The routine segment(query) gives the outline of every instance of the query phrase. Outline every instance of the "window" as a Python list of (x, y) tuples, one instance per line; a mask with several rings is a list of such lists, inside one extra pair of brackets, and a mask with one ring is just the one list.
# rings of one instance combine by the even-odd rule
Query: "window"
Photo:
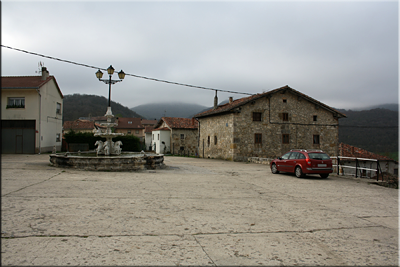
[(260, 112), (253, 112), (253, 121), (261, 121), (262, 113)]
[(289, 134), (282, 134), (282, 143), (285, 144), (289, 144), (289, 140), (290, 142), (289, 138)]
[(214, 145), (217, 145), (217, 136), (214, 136)]
[(287, 103), (287, 99), (283, 99), (283, 103)]
[(57, 103), (56, 114), (61, 114), (61, 103)]
[(208, 141), (207, 139), (208, 148), (210, 145), (210, 136), (208, 136)]
[[(126, 132), (129, 134), (131, 134), (131, 131), (129, 130)], [(154, 140), (154, 136), (153, 134), (153, 138)]]
[(285, 154), (280, 158), (283, 159), (288, 159), (291, 153), (292, 152), (289, 152)]
[(184, 139), (184, 134), (180, 134), (180, 139)]
[(282, 120), (285, 121), (289, 121), (289, 114), (287, 113), (282, 113)]
[(136, 130), (135, 133), (138, 134), (139, 134), (139, 130)]
[(300, 152), (292, 152), (290, 156), (289, 155), (289, 159), (296, 159), (298, 157), (299, 153)]
[(25, 108), (25, 98), (23, 97), (11, 97), (9, 98), (8, 99), (8, 104), (6, 108)]
[(128, 121), (128, 124), (132, 124), (132, 121)]
[(313, 117), (313, 121), (317, 121), (317, 115), (314, 115)]
[(261, 144), (262, 142), (262, 134), (261, 133), (257, 133), (256, 132), (255, 137), (254, 141), (255, 139), (255, 144)]
[(58, 133), (56, 135), (56, 142), (60, 142), (61, 141), (61, 137), (60, 139), (61, 135), (62, 134)]
[(320, 144), (320, 136), (318, 135), (313, 135), (313, 144)]
[(160, 140), (160, 134), (158, 134), (158, 140)]
[(304, 154), (300, 153), (299, 154), (298, 159), (306, 159), (306, 156)]
[(154, 139), (154, 134), (152, 134), (153, 139), (152, 137), (153, 141)]

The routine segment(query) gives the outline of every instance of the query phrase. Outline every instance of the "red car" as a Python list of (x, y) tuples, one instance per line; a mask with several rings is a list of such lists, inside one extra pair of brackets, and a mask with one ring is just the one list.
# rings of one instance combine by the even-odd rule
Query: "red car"
[(307, 174), (319, 174), (323, 178), (327, 178), (329, 174), (333, 172), (332, 165), (332, 161), (330, 157), (325, 153), (321, 150), (315, 150), (293, 149), (288, 152), (281, 157), (278, 158), (271, 161), (270, 166), (272, 173), (276, 174), (280, 172), (284, 172), (295, 173), (297, 178), (303, 177)]

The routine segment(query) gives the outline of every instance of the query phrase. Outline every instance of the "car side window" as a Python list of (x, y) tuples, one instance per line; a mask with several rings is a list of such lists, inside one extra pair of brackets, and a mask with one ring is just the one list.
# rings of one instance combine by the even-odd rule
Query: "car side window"
[(296, 159), (299, 153), (297, 152), (292, 152), (290, 156), (289, 155), (289, 159)]
[(306, 159), (305, 155), (301, 153), (299, 153), (298, 158), (299, 159)]
[(292, 152), (289, 152), (285, 154), (280, 158), (284, 159), (288, 159), (291, 153)]

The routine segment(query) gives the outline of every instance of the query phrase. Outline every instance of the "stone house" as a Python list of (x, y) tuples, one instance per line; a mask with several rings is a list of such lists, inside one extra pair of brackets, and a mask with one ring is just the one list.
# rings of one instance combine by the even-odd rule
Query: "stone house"
[(2, 153), (21, 153), (32, 154), (53, 151), (54, 147), (58, 150), (61, 150), (62, 140), (63, 95), (54, 76), (49, 75), (46, 67), (42, 67), (41, 75), (37, 76), (13, 76), (1, 78), (1, 115), (2, 137)]
[(198, 123), (195, 119), (185, 118), (166, 117), (162, 117), (157, 123), (154, 127), (152, 134), (152, 145), (153, 150), (157, 153), (170, 153), (174, 155), (183, 154), (188, 155), (196, 155), (198, 140)]
[(213, 108), (194, 116), (199, 122), (199, 143), (198, 152), (200, 157), (209, 158), (217, 158), (238, 161), (247, 161), (249, 157), (276, 158), (291, 149), (320, 149), (332, 156), (338, 155), (338, 136), (339, 118), (346, 118), (346, 115), (288, 86), (280, 88), (266, 92), (235, 100), (229, 97), (229, 103), (217, 107), (215, 99)]
[(142, 143), (144, 140), (144, 128), (141, 123), (141, 118), (118, 118), (117, 121), (118, 124), (115, 128), (115, 133), (123, 133), (126, 135), (133, 135), (139, 138)]
[[(341, 168), (340, 171), (343, 174), (355, 174), (355, 168), (358, 163), (358, 167), (365, 168), (366, 169), (361, 169), (357, 176), (373, 178), (376, 177), (376, 171), (379, 160), (379, 165), (382, 172), (392, 174), (398, 176), (398, 162), (388, 157), (370, 152), (364, 149), (349, 145), (348, 144), (340, 143), (339, 146), (339, 156), (345, 158), (340, 158), (341, 165), (350, 166), (354, 168)], [(355, 158), (357, 158), (357, 162), (356, 162)]]

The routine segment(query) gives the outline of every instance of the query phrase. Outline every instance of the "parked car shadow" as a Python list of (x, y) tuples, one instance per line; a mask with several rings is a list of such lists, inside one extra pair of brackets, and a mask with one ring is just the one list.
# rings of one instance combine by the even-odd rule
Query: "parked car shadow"
[(325, 180), (330, 179), (330, 176), (326, 177), (328, 178), (323, 178), (318, 174), (309, 174), (302, 176), (304, 177), (298, 178), (297, 178), (295, 174), (293, 173), (289, 173), (281, 172), (278, 174), (274, 174), (277, 175), (288, 176), (297, 179), (301, 179), (316, 180)]

